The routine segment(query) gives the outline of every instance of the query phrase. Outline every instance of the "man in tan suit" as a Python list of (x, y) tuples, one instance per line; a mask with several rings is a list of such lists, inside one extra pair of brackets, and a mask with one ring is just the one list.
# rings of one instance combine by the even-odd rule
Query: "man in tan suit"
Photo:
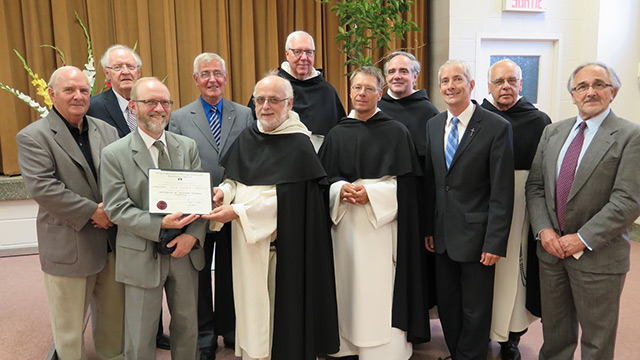
[(621, 293), (630, 263), (630, 248), (628, 228), (640, 214), (640, 127), (636, 124), (616, 116), (609, 106), (622, 85), (614, 70), (601, 62), (582, 64), (574, 70), (568, 81), (568, 88), (579, 115), (545, 127), (526, 185), (526, 197), (532, 228), (538, 239), (537, 250), (540, 268), (542, 321), (544, 342), (539, 355), (539, 359), (572, 359), (578, 340), (578, 324), (581, 329), (581, 359), (613, 359)]
[[(173, 359), (194, 359), (198, 356), (197, 343), (197, 283), (198, 271), (204, 267), (204, 254), (201, 243), (204, 239), (206, 222), (194, 214), (186, 216), (181, 213), (175, 213), (163, 216), (149, 213), (148, 192), (148, 169), (153, 168), (169, 168), (179, 170), (201, 170), (201, 164), (195, 141), (184, 136), (164, 131), (169, 119), (172, 104), (168, 88), (155, 78), (142, 78), (136, 82), (131, 93), (130, 108), (136, 115), (138, 122), (138, 131), (133, 132), (104, 149), (102, 156), (103, 164), (100, 175), (105, 202), (105, 211), (118, 226), (117, 243), (119, 257), (116, 266), (116, 280), (124, 283), (126, 300), (125, 317), (125, 358), (138, 360), (155, 359), (155, 341), (164, 288), (166, 292), (171, 316), (171, 353)], [(170, 255), (161, 253), (156, 249), (162, 229), (183, 229), (185, 231), (169, 242), (168, 247), (176, 246)]]
[(54, 106), (46, 117), (31, 124), (17, 134), (19, 164), (27, 191), (38, 204), (37, 232), (41, 265), (43, 270), (56, 351), (59, 359), (86, 359), (83, 341), (83, 321), (88, 305), (91, 304), (95, 346), (97, 354), (103, 359), (123, 359), (123, 285), (115, 282), (115, 234), (112, 223), (104, 211), (97, 176), (100, 166), (100, 153), (103, 147), (119, 138), (116, 129), (100, 120), (85, 115), (88, 109), (91, 90), (87, 77), (76, 67), (66, 66), (55, 70), (49, 82), (49, 94)]

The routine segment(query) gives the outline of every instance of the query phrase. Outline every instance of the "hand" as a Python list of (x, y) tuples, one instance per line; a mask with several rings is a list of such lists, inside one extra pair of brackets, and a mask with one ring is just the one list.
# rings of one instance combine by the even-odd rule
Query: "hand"
[(500, 256), (496, 255), (486, 252), (482, 252), (481, 258), (480, 262), (484, 265), (487, 266), (492, 266), (496, 264), (500, 258)]
[(579, 252), (585, 250), (586, 246), (579, 237), (577, 233), (572, 234), (568, 234), (563, 236), (559, 238), (559, 243), (564, 252), (566, 258)]
[(171, 256), (175, 258), (179, 258), (184, 256), (188, 254), (196, 243), (197, 239), (193, 236), (187, 233), (183, 233), (178, 236), (168, 243), (166, 247), (173, 247), (175, 244), (176, 246), (175, 250), (172, 252)]
[(232, 205), (223, 205), (217, 207), (207, 215), (202, 215), (203, 218), (206, 219), (222, 223), (226, 223), (233, 220), (237, 219), (238, 217)]
[(434, 236), (425, 236), (425, 247), (428, 251), (433, 252), (435, 252), (433, 237)]
[(103, 206), (103, 202), (100, 202), (97, 208), (91, 217), (92, 224), (95, 228), (106, 229), (111, 228), (114, 224), (110, 220), (104, 210)]
[(212, 190), (214, 191), (213, 201), (215, 206), (217, 207), (221, 206), (224, 200), (224, 193), (220, 188), (216, 187)]
[(170, 229), (180, 229), (185, 226), (188, 225), (201, 216), (195, 214), (185, 215), (181, 212), (176, 212), (178, 213), (169, 214), (163, 217), (162, 221), (161, 228)]
[(565, 258), (567, 256), (559, 241), (559, 236), (552, 228), (548, 228), (541, 231), (539, 236), (541, 241), (542, 245), (548, 253), (561, 259)]
[(368, 195), (364, 186), (360, 185), (354, 185), (350, 183), (347, 183), (342, 186), (341, 191), (341, 197), (343, 201), (354, 204), (358, 204), (363, 205), (369, 202)]

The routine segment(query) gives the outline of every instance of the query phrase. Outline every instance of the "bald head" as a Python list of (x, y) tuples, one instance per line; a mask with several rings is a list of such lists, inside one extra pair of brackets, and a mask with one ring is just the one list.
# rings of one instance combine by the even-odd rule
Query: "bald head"
[(88, 78), (81, 70), (73, 66), (63, 66), (54, 71), (50, 78), (48, 92), (54, 106), (63, 117), (69, 122), (77, 127), (81, 128), (82, 121), (84, 116), (88, 111), (91, 88)]
[(274, 75), (268, 75), (256, 83), (253, 94), (255, 103), (256, 115), (263, 129), (268, 132), (274, 130), (288, 119), (288, 114), (292, 107), (293, 103), (293, 90), (289, 81), (281, 77)]
[(522, 78), (522, 70), (516, 63), (509, 59), (505, 59), (497, 62), (490, 67), (488, 74), (488, 88), (494, 101), (495, 106), (500, 110), (505, 111), (511, 108), (517, 103), (519, 94), (522, 90), (523, 83)]

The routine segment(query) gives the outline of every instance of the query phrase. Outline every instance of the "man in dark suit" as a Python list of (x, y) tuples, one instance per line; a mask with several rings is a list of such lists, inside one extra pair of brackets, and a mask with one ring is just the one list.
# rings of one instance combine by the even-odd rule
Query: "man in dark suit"
[[(164, 130), (169, 121), (171, 102), (168, 88), (155, 78), (142, 78), (132, 87), (130, 106), (137, 116), (139, 129), (103, 149), (100, 176), (105, 202), (104, 210), (118, 227), (117, 242), (116, 280), (125, 283), (125, 355), (127, 359), (155, 359), (155, 337), (165, 288), (171, 317), (171, 358), (176, 359), (196, 359), (198, 355), (197, 342), (197, 315), (195, 307), (197, 300), (197, 272), (204, 267), (204, 255), (201, 244), (205, 234), (206, 222), (195, 214), (185, 215), (179, 212), (163, 216), (149, 213), (149, 195), (148, 172), (150, 168), (157, 168), (181, 170), (201, 170), (200, 160), (195, 142), (189, 138), (168, 132)], [(157, 246), (162, 229), (184, 229), (182, 233), (168, 243), (167, 247), (176, 247), (171, 254), (161, 253)]]
[(539, 355), (539, 359), (571, 359), (575, 351), (578, 337), (578, 324), (582, 330), (581, 343), (581, 359), (613, 359), (620, 300), (626, 273), (629, 269), (630, 246), (628, 228), (640, 214), (640, 174), (638, 170), (640, 159), (640, 126), (615, 115), (609, 107), (622, 84), (614, 70), (602, 63), (594, 62), (581, 65), (574, 70), (568, 81), (568, 87), (579, 115), (545, 127), (526, 185), (526, 195), (533, 230), (539, 240), (537, 250), (540, 268), (542, 317), (544, 342)]
[(425, 179), (427, 183), (427, 202), (433, 202), (432, 210), (436, 210), (432, 225), (428, 226), (425, 244), (428, 250), (436, 252), (436, 280), (439, 314), (446, 342), (453, 359), (486, 359), (490, 330), (495, 264), (505, 254), (513, 207), (514, 170), (511, 127), (505, 119), (482, 108), (469, 98), (476, 82), (471, 77), (470, 65), (458, 60), (448, 60), (439, 70), (440, 91), (447, 106), (447, 111), (436, 116), (427, 122), (425, 161)]
[(111, 85), (111, 89), (106, 91), (91, 98), (91, 104), (87, 115), (89, 115), (103, 120), (116, 128), (120, 137), (123, 137), (130, 132), (135, 130), (137, 126), (134, 114), (129, 110), (128, 105), (130, 98), (130, 92), (133, 85), (141, 76), (141, 69), (142, 63), (140, 57), (131, 49), (123, 45), (113, 45), (107, 49), (101, 60), (101, 66), (103, 67), (105, 78)]
[[(223, 98), (223, 94), (227, 81), (227, 74), (225, 62), (220, 56), (214, 53), (203, 53), (195, 57), (193, 79), (201, 94), (195, 101), (172, 113), (168, 130), (186, 136), (195, 140), (198, 147), (203, 169), (210, 172), (212, 187), (218, 186), (223, 180), (224, 168), (219, 164), (219, 160), (241, 132), (255, 121), (249, 108)], [(233, 301), (230, 246), (230, 226), (226, 224), (220, 232), (208, 231), (204, 242), (205, 258), (205, 267), (199, 274), (198, 312), (199, 344), (202, 359), (206, 360), (215, 359), (215, 351), (217, 347), (217, 335), (224, 335), (226, 344), (230, 345), (234, 342), (235, 316)], [(215, 263), (216, 273), (215, 289), (216, 299), (215, 303), (216, 313), (213, 307), (211, 269), (214, 246), (216, 256)]]
[(88, 108), (91, 88), (88, 79), (80, 70), (69, 65), (55, 70), (49, 82), (49, 94), (54, 106), (47, 116), (22, 129), (17, 136), (19, 162), (26, 189), (39, 206), (36, 225), (40, 260), (43, 272), (57, 356), (61, 359), (86, 359), (83, 338), (83, 318), (91, 302), (94, 341), (97, 354), (104, 359), (123, 359), (123, 327), (124, 287), (115, 281), (115, 230), (104, 210), (97, 175), (100, 168), (100, 151), (108, 144), (118, 139), (116, 130), (102, 121), (85, 115)]

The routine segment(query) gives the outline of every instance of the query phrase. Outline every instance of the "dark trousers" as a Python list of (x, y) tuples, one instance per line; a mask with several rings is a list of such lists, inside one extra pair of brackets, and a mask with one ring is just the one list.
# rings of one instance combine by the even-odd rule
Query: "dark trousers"
[[(198, 297), (198, 344), (200, 349), (215, 348), (217, 341), (217, 336), (226, 334), (235, 330), (235, 314), (233, 302), (231, 263), (230, 224), (226, 224), (219, 232), (206, 233), (204, 245), (205, 257), (205, 267), (198, 273), (198, 284), (199, 288)], [(212, 287), (211, 266), (213, 259), (214, 247), (215, 249), (215, 292)], [(214, 312), (213, 299), (214, 292), (216, 299)]]
[(439, 315), (446, 343), (453, 360), (473, 359), (486, 360), (487, 356), (491, 322), (494, 278), (495, 266), (487, 267), (478, 262), (467, 263), (452, 261), (446, 252), (435, 256), (437, 298)]

